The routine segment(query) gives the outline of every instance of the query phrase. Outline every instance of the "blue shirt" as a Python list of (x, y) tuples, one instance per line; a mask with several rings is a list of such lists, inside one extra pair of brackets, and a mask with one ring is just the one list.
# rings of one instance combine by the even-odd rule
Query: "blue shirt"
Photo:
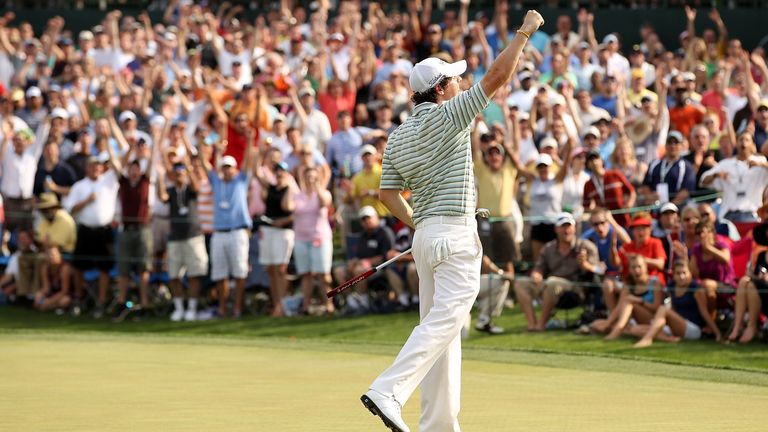
[(601, 94), (598, 94), (593, 99), (593, 105), (599, 108), (605, 109), (613, 117), (617, 116), (617, 96), (607, 97)]
[(333, 134), (327, 143), (326, 154), (326, 160), (332, 167), (337, 175), (340, 173), (351, 176), (355, 174), (361, 170), (363, 166), (362, 159), (360, 155), (360, 151), (363, 144), (362, 138), (364, 134), (370, 133), (371, 129), (362, 127), (358, 127), (343, 131), (340, 130)]
[(643, 184), (654, 190), (658, 184), (665, 183), (668, 185), (669, 197), (671, 200), (681, 189), (686, 189), (690, 191), (696, 190), (695, 173), (691, 164), (687, 160), (680, 158), (676, 161), (671, 163), (666, 159), (656, 160), (650, 165)]
[(229, 230), (241, 228), (250, 228), (252, 225), (251, 219), (249, 215), (247, 201), (247, 193), (250, 180), (250, 176), (241, 172), (230, 181), (228, 182), (223, 181), (215, 170), (211, 170), (208, 174), (209, 181), (213, 190), (214, 210), (214, 230)]
[[(581, 239), (591, 241), (597, 248), (600, 261), (606, 263), (606, 271), (618, 271), (617, 267), (611, 265), (610, 258), (611, 238), (614, 231), (614, 227), (610, 225), (608, 234), (605, 239), (601, 239), (595, 230), (592, 228), (583, 233)], [(621, 240), (617, 238), (617, 248), (621, 248)]]

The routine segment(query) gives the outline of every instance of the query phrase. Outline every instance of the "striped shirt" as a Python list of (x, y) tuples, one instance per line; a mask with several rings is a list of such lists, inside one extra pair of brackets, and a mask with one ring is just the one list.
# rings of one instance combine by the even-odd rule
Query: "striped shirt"
[(201, 178), (199, 185), (197, 204), (198, 219), (202, 231), (206, 234), (212, 233), (214, 229), (213, 219), (214, 215), (213, 191), (210, 183), (207, 178)]
[(411, 116), (390, 135), (382, 163), (381, 189), (410, 189), (413, 193), (413, 219), (415, 224), (429, 217), (438, 216), (470, 216), (474, 214), (476, 202), (473, 167), (470, 139), (470, 123), (488, 105), (489, 99), (479, 83), (442, 104), (424, 102), (415, 107)]

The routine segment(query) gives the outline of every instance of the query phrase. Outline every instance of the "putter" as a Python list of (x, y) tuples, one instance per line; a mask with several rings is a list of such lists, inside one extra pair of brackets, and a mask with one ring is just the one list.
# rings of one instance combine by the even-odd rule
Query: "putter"
[[(327, 298), (332, 298), (342, 292), (360, 282), (368, 278), (389, 265), (411, 252), (413, 248), (411, 247), (396, 256), (382, 263), (377, 266), (350, 279), (331, 290), (327, 294)], [(483, 218), (489, 217), (489, 210), (485, 208), (478, 208), (475, 214)]]

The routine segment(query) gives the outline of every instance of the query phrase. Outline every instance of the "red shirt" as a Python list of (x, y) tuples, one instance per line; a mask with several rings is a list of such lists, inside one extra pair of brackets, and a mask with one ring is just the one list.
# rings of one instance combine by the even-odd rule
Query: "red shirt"
[(347, 111), (354, 117), (354, 113), (356, 98), (356, 92), (345, 88), (340, 96), (336, 99), (327, 92), (318, 93), (317, 99), (320, 110), (327, 115), (333, 134), (338, 130), (338, 113), (342, 111)]
[(720, 125), (721, 131), (726, 120), (724, 113), (721, 110), (723, 106), (723, 100), (719, 92), (713, 90), (709, 90), (702, 94), (701, 104), (710, 111), (716, 113), (720, 120)]
[[(620, 209), (625, 208), (624, 195), (629, 194), (634, 191), (634, 187), (628, 181), (623, 173), (617, 170), (606, 170), (603, 178), (602, 191), (597, 188), (594, 178), (584, 184), (583, 205), (588, 208), (592, 200), (597, 206), (604, 207), (610, 210)], [(614, 217), (621, 226), (627, 227), (630, 221), (630, 216), (626, 213), (621, 214), (615, 214)]]
[(121, 176), (119, 180), (119, 196), (122, 208), (122, 218), (124, 226), (130, 226), (145, 225), (149, 223), (149, 195), (150, 181), (147, 175), (143, 175), (136, 185), (131, 185), (129, 178), (125, 176)]
[(685, 106), (670, 108), (669, 113), (671, 127), (669, 128), (681, 132), (684, 137), (688, 137), (689, 133), (693, 126), (702, 122), (704, 114), (697, 108), (691, 105), (683, 105)]
[[(228, 127), (228, 132), (227, 136), (228, 144), (224, 153), (224, 155), (232, 155), (237, 161), (239, 169), (241, 167), (247, 143), (247, 139), (245, 135), (237, 132), (230, 124)], [(258, 139), (258, 131), (255, 139)]]
[[(647, 258), (656, 259), (661, 259), (665, 261), (667, 256), (660, 238), (649, 237), (645, 244), (637, 246), (636, 242), (625, 243), (619, 250), (619, 254), (622, 264), (622, 274), (625, 281), (629, 274), (629, 254), (641, 255)], [(662, 286), (666, 286), (665, 277), (663, 271), (649, 268), (649, 276), (657, 276)]]

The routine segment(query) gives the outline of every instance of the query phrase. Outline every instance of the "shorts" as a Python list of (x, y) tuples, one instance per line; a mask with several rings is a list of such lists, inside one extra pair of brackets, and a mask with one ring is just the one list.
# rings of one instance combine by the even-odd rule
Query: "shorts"
[(218, 231), (214, 233), (211, 239), (211, 280), (217, 282), (232, 277), (238, 279), (246, 279), (248, 272), (248, 260), (249, 246), (248, 229), (238, 229), (231, 231)]
[(327, 274), (331, 271), (333, 248), (332, 241), (329, 239), (315, 242), (311, 241), (296, 241), (293, 252), (296, 271), (300, 275), (308, 273)]
[(154, 240), (152, 250), (153, 255), (159, 254), (166, 251), (170, 232), (170, 219), (167, 217), (154, 215), (152, 218), (152, 237)]
[(77, 240), (72, 263), (75, 268), (82, 271), (90, 270), (96, 268), (103, 271), (110, 271), (114, 264), (114, 234), (112, 228), (108, 225), (101, 227), (89, 227), (82, 225), (77, 225)]
[[(683, 339), (688, 340), (697, 340), (701, 338), (702, 334), (701, 328), (695, 324), (687, 320), (686, 321), (686, 327), (684, 335), (683, 334)], [(671, 329), (668, 325), (663, 328), (664, 333), (670, 336), (674, 336)]]
[(508, 263), (512, 263), (520, 259), (520, 246), (515, 240), (515, 221), (510, 220), (494, 222), (487, 222), (482, 220), (478, 222), (478, 233), (482, 243), (483, 249), (493, 262), (500, 265)]
[(259, 245), (259, 264), (264, 265), (279, 265), (288, 264), (294, 248), (294, 231), (291, 229), (278, 228), (267, 226), (260, 227), (262, 235)]
[(205, 238), (201, 235), (184, 240), (172, 241), (168, 242), (168, 271), (170, 279), (180, 279), (184, 276), (191, 277), (198, 277), (205, 276), (208, 272), (208, 256), (205, 244)]
[(542, 243), (546, 243), (555, 239), (556, 239), (556, 235), (555, 228), (554, 224), (540, 223), (542, 224), (531, 225), (531, 239)]
[(124, 229), (118, 233), (118, 252), (117, 256), (118, 266), (118, 274), (121, 276), (129, 276), (131, 272), (142, 273), (148, 271), (151, 267), (152, 234), (149, 226), (134, 226), (122, 228)]
[(564, 278), (553, 276), (551, 276), (544, 279), (542, 283), (538, 285), (534, 284), (530, 278), (526, 277), (521, 277), (516, 279), (516, 285), (519, 285), (521, 289), (525, 290), (533, 298), (540, 298), (545, 289), (551, 290), (556, 300), (557, 300), (566, 292), (574, 292), (580, 296), (583, 301), (584, 298), (583, 287), (578, 287), (570, 280)]

